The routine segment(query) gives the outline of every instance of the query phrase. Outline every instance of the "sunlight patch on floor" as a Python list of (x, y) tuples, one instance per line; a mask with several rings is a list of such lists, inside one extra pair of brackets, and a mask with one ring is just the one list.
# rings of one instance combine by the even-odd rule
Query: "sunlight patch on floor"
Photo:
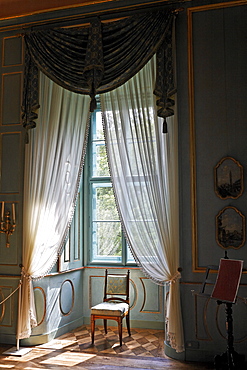
[(63, 339), (57, 340), (55, 339), (47, 343), (37, 346), (37, 348), (41, 348), (56, 349), (62, 349), (77, 343), (76, 339), (74, 340)]
[(1, 368), (6, 369), (12, 369), (16, 366), (14, 365), (6, 365), (8, 364), (1, 365), (0, 363), (0, 370)]
[(93, 354), (73, 353), (72, 353), (68, 351), (63, 353), (40, 362), (40, 364), (44, 364), (55, 365), (71, 367), (75, 366), (81, 363), (91, 359), (97, 355)]
[[(29, 366), (22, 369), (24, 370), (40, 370), (40, 366), (37, 365), (37, 367), (31, 367)], [(46, 368), (42, 367), (42, 370), (52, 370), (50, 368)]]
[(7, 356), (3, 358), (3, 360), (8, 361), (23, 362), (32, 361), (37, 359), (46, 355), (49, 355), (54, 352), (54, 350), (42, 349), (42, 351), (39, 351), (34, 348), (33, 349), (33, 350), (27, 354), (23, 356), (19, 357), (20, 356)]

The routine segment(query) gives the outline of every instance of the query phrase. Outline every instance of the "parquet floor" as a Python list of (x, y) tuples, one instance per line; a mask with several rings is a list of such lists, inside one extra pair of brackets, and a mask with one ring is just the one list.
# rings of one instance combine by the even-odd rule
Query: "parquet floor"
[(22, 356), (10, 355), (2, 354), (11, 347), (10, 345), (0, 345), (0, 369), (45, 370), (55, 369), (62, 370), (70, 368), (74, 370), (129, 370), (133, 369), (146, 370), (152, 369), (157, 370), (165, 369), (178, 370), (188, 370), (213, 369), (212, 365), (208, 364), (190, 363), (181, 362), (168, 358), (164, 353), (163, 343), (164, 337), (164, 332), (160, 330), (136, 329), (131, 328), (131, 337), (129, 337), (126, 329), (123, 329), (123, 344), (121, 348), (119, 345), (117, 327), (109, 327), (107, 335), (104, 334), (103, 326), (96, 326), (95, 337), (95, 344), (91, 346), (90, 328), (87, 326), (82, 326), (74, 331), (66, 334), (46, 344), (32, 347), (29, 353)]

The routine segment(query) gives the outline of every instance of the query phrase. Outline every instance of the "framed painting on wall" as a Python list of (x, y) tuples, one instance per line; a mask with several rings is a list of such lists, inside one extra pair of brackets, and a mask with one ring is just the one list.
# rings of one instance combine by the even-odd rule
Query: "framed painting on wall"
[(217, 164), (214, 169), (215, 177), (215, 191), (217, 196), (222, 199), (227, 199), (229, 198), (236, 199), (242, 195), (243, 191), (243, 167), (238, 161), (231, 157), (225, 157), (220, 160)]
[(228, 206), (221, 210), (216, 217), (216, 240), (219, 246), (225, 249), (230, 248), (238, 249), (244, 245), (245, 241), (245, 217), (236, 207)]

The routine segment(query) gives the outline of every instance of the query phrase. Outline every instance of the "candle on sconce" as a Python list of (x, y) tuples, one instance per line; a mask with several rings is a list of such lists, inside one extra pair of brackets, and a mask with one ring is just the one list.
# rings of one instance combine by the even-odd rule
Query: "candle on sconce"
[(15, 225), (16, 220), (15, 209), (15, 203), (12, 203), (12, 220)]
[(1, 212), (1, 222), (5, 221), (4, 220), (4, 201), (0, 202), (2, 203)]

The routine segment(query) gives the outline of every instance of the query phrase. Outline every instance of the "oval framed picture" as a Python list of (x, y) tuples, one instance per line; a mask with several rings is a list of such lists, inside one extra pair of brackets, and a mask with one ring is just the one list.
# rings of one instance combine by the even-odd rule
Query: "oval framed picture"
[(229, 248), (238, 249), (244, 245), (245, 241), (245, 217), (236, 207), (228, 206), (221, 210), (216, 217), (216, 240), (219, 246), (225, 249)]
[(227, 199), (229, 198), (236, 199), (242, 195), (244, 186), (243, 183), (243, 167), (238, 161), (231, 157), (223, 157), (217, 164), (214, 169), (215, 177), (215, 191), (217, 196), (222, 199)]

